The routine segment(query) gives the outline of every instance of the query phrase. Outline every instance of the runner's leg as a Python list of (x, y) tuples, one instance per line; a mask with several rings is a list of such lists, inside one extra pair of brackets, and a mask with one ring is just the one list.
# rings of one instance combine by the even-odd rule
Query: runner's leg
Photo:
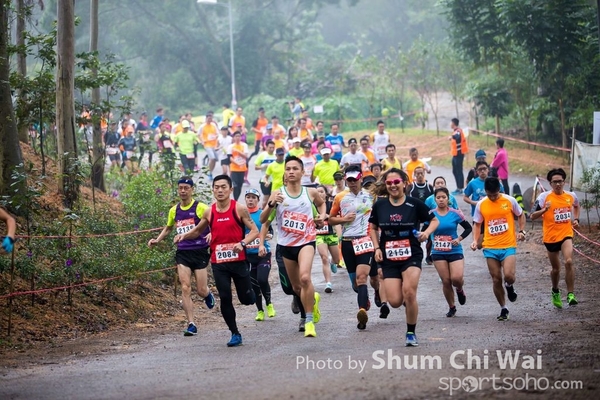
[(496, 298), (500, 306), (504, 307), (506, 303), (505, 295), (505, 291), (502, 283), (502, 279), (501, 262), (493, 258), (486, 258), (488, 269), (493, 281), (493, 291)]
[(184, 265), (178, 264), (177, 267), (177, 271), (182, 292), (182, 306), (188, 322), (189, 323), (193, 322), (193, 304), (191, 298), (191, 278), (192, 272), (190, 268)]
[(563, 255), (565, 262), (565, 279), (567, 287), (568, 292), (574, 292), (575, 272), (572, 258), (573, 256), (573, 243), (571, 239), (566, 239), (563, 243), (561, 247), (561, 251)]
[(455, 307), (454, 296), (454, 292), (452, 286), (450, 269), (447, 260), (434, 260), (434, 265), (442, 281), (443, 289), (443, 293), (446, 300), (450, 308)]

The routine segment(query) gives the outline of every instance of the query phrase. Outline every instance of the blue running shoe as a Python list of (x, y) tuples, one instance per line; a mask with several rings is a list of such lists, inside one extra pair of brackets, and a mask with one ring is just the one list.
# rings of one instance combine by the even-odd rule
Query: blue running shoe
[(416, 334), (412, 332), (407, 332), (406, 335), (406, 347), (417, 347), (418, 345)]
[(194, 323), (189, 323), (188, 327), (187, 328), (184, 332), (184, 336), (193, 336), (197, 335), (197, 328)]
[(242, 338), (241, 334), (237, 333), (238, 334), (232, 334), (230, 341), (227, 343), (227, 347), (236, 347), (242, 345)]
[(337, 273), (338, 268), (336, 263), (330, 262), (330, 266), (331, 272), (335, 274), (336, 273)]
[(209, 294), (204, 300), (204, 301), (206, 305), (209, 309), (213, 309), (215, 305), (215, 299), (213, 294), (209, 290)]

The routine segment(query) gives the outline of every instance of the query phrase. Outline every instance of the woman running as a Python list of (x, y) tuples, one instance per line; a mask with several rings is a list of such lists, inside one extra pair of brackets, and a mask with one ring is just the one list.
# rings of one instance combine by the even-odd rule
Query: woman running
[[(466, 221), (462, 212), (459, 209), (449, 208), (448, 203), (450, 195), (448, 189), (444, 187), (440, 187), (434, 191), (437, 206), (433, 213), (439, 221), (439, 225), (433, 235), (433, 247), (431, 255), (434, 265), (442, 281), (443, 287), (443, 292), (450, 310), (446, 313), (446, 317), (453, 317), (456, 313), (456, 308), (454, 300), (454, 292), (453, 287), (455, 287), (458, 300), (460, 305), (464, 305), (466, 301), (466, 295), (463, 290), (464, 278), (464, 260), (463, 249), (460, 242), (470, 235), (472, 231), (472, 227), (470, 223)], [(459, 236), (457, 232), (458, 225), (463, 226), (463, 233)]]
[[(339, 240), (331, 225), (326, 221), (323, 227), (316, 231), (317, 236), (316, 239), (317, 249), (322, 261), (322, 267), (323, 273), (326, 283), (325, 292), (330, 294), (333, 290), (331, 282), (331, 272), (336, 273), (340, 257), (338, 245)], [(331, 198), (327, 189), (324, 185), (320, 185), (316, 188), (318, 193), (326, 204), (326, 212), (328, 216), (332, 206)], [(331, 254), (332, 260), (329, 260), (329, 254)]]
[[(420, 243), (426, 240), (438, 227), (439, 221), (420, 200), (405, 196), (405, 189), (409, 179), (405, 172), (396, 168), (391, 168), (382, 175), (382, 179), (385, 185), (375, 186), (376, 196), (383, 196), (374, 204), (369, 221), (371, 225), (370, 234), (375, 250), (374, 256), (376, 261), (381, 264), (384, 285), (389, 304), (396, 309), (405, 302), (407, 327), (406, 338), (406, 346), (418, 346), (415, 330), (418, 316), (417, 289), (421, 272), (421, 266), (423, 254)], [(418, 232), (419, 224), (429, 222), (429, 227), (423, 232)], [(381, 239), (378, 233), (381, 228)]]

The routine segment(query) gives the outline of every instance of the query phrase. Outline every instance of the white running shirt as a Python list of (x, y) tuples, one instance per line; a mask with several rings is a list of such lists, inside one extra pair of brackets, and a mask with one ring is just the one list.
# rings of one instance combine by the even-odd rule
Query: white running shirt
[(281, 192), (284, 197), (284, 201), (276, 208), (276, 217), (278, 229), (278, 235), (277, 242), (279, 245), (293, 247), (301, 246), (316, 240), (316, 229), (313, 217), (313, 204), (308, 193), (308, 189), (304, 186), (299, 196), (295, 197), (290, 197), (285, 188), (281, 186)]

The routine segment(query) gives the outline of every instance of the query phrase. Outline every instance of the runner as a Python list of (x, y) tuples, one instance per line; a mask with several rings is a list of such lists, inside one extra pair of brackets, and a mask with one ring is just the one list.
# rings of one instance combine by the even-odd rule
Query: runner
[(308, 140), (312, 140), (313, 135), (311, 129), (307, 127), (307, 119), (303, 117), (299, 119), (298, 136), (301, 140), (301, 141)]
[(261, 144), (263, 135), (266, 131), (266, 126), (269, 125), (269, 121), (265, 116), (265, 111), (263, 107), (260, 107), (258, 111), (258, 116), (256, 120), (252, 124), (252, 130), (254, 133), (255, 149), (253, 153), (249, 157), (248, 161), (250, 161), (252, 157), (258, 155), (262, 149)]
[[(432, 245), (433, 243), (430, 235), (427, 241), (426, 246), (427, 255), (426, 256), (426, 262), (428, 265), (432, 265), (433, 261), (431, 257)], [(438, 176), (433, 181), (433, 185), (434, 191), (439, 188), (447, 187), (445, 178), (442, 176)], [(431, 210), (437, 209), (437, 205), (434, 194), (431, 194), (425, 201), (425, 205)], [(454, 196), (450, 193), (448, 203), (448, 207), (458, 210), (459, 208), (458, 204)], [(423, 228), (426, 229), (426, 224), (424, 224)]]
[(123, 124), (125, 131), (125, 136), (119, 140), (119, 147), (121, 150), (122, 159), (122, 163), (121, 167), (126, 166), (129, 173), (137, 173), (138, 162), (138, 158), (136, 154), (137, 146), (137, 141), (134, 135), (134, 131), (132, 127), (125, 124)]
[(341, 167), (346, 167), (350, 165), (357, 165), (361, 167), (361, 171), (365, 168), (368, 170), (369, 161), (365, 155), (361, 152), (357, 152), (358, 148), (358, 144), (356, 139), (352, 138), (348, 140), (349, 152), (343, 155), (340, 164)]
[[(205, 228), (200, 236), (195, 239), (183, 240), (178, 242), (175, 258), (177, 266), (177, 272), (181, 286), (182, 294), (182, 304), (187, 320), (187, 326), (183, 336), (192, 336), (197, 334), (197, 328), (194, 322), (194, 308), (191, 297), (191, 282), (192, 272), (195, 278), (197, 292), (210, 310), (215, 306), (215, 298), (207, 285), (208, 281), (207, 268), (210, 258), (208, 241), (207, 237), (211, 232)], [(156, 239), (150, 239), (148, 243), (149, 248), (156, 245), (172, 232), (175, 226), (177, 235), (182, 235), (191, 230), (199, 223), (207, 209), (207, 205), (193, 199), (194, 191), (194, 183), (191, 177), (185, 176), (178, 180), (178, 191), (180, 202), (172, 207), (169, 211), (166, 225)]]
[[(208, 176), (209, 180), (212, 180), (212, 174), (218, 158), (217, 151), (219, 135), (217, 123), (213, 121), (213, 116), (212, 112), (206, 113), (205, 122), (198, 128), (198, 136), (207, 154), (209, 160), (208, 167)], [(198, 164), (200, 164), (200, 160), (198, 160)]]
[(426, 181), (425, 176), (425, 169), (419, 166), (414, 169), (414, 175), (415, 179), (408, 188), (407, 193), (408, 196), (419, 199), (420, 201), (425, 202), (428, 197), (432, 195), (434, 191), (433, 186)]
[(358, 329), (364, 330), (368, 321), (368, 316), (367, 312), (370, 308), (370, 303), (367, 285), (367, 278), (371, 272), (371, 263), (373, 258), (374, 248), (369, 233), (369, 219), (373, 202), (371, 195), (366, 191), (362, 189), (362, 180), (361, 167), (357, 165), (350, 165), (344, 171), (346, 183), (349, 189), (335, 196), (328, 222), (332, 225), (342, 224), (342, 255), (345, 261), (352, 287), (357, 293), (357, 299), (359, 310), (357, 314)]
[(283, 186), (283, 182), (285, 171), (285, 166), (284, 162), (285, 150), (282, 148), (278, 148), (275, 151), (276, 160), (270, 163), (266, 169), (264, 178), (263, 179), (265, 188), (270, 188), (270, 193), (274, 192)]
[[(469, 222), (465, 220), (464, 216), (460, 210), (449, 208), (448, 203), (450, 195), (447, 188), (442, 187), (435, 190), (434, 194), (437, 204), (437, 206), (433, 213), (439, 221), (439, 225), (433, 234), (433, 248), (431, 254), (432, 259), (443, 285), (443, 293), (450, 308), (445, 317), (453, 317), (457, 312), (454, 300), (454, 292), (453, 287), (456, 287), (456, 293), (460, 305), (466, 304), (466, 295), (463, 290), (464, 278), (464, 260), (463, 249), (460, 242), (471, 234), (472, 228)], [(457, 230), (458, 225), (462, 226), (463, 232), (458, 237)]]
[(543, 241), (548, 253), (548, 257), (552, 267), (551, 273), (552, 291), (552, 303), (557, 308), (562, 308), (562, 301), (559, 289), (560, 271), (561, 267), (560, 254), (562, 252), (565, 268), (565, 280), (567, 287), (567, 301), (570, 306), (578, 304), (574, 292), (575, 272), (572, 259), (573, 253), (573, 228), (579, 227), (579, 216), (580, 210), (578, 198), (574, 192), (564, 191), (564, 185), (567, 173), (561, 168), (548, 171), (547, 178), (553, 189), (542, 193), (537, 198), (530, 216), (533, 221), (542, 217), (543, 225)]
[(452, 118), (450, 126), (453, 132), (449, 138), (451, 146), (452, 166), (452, 171), (456, 181), (457, 189), (452, 194), (454, 195), (463, 194), (464, 182), (465, 183), (463, 169), (464, 157), (468, 152), (468, 144), (464, 133), (460, 127), (458, 118)]
[[(486, 196), (485, 186), (485, 182), (488, 177), (489, 167), (488, 163), (485, 161), (478, 161), (476, 164), (476, 171), (478, 176), (470, 181), (464, 191), (464, 200), (466, 203), (471, 205), (471, 215), (474, 216), (475, 208), (478, 202)], [(500, 187), (500, 192), (504, 194), (504, 188), (501, 182)]]
[(390, 142), (389, 134), (385, 130), (385, 123), (381, 120), (379, 120), (376, 125), (377, 125), (377, 131), (372, 133), (370, 136), (370, 138), (378, 158), (380, 162), (387, 157), (386, 150), (387, 146)]
[(6, 226), (7, 226), (6, 235), (3, 237), (1, 245), (5, 252), (11, 253), (13, 249), (15, 241), (16, 227), (16, 222), (14, 218), (6, 211), (0, 207), (0, 220), (5, 222)]
[(263, 209), (265, 205), (271, 192), (271, 187), (266, 185), (264, 181), (265, 176), (264, 175), (269, 165), (276, 160), (275, 149), (274, 143), (270, 140), (266, 142), (266, 150), (260, 153), (255, 161), (255, 170), (259, 170), (263, 172), (263, 176), (259, 182), (262, 194), (264, 195), (262, 207)]
[(331, 188), (335, 184), (334, 173), (339, 170), (339, 165), (337, 161), (331, 158), (331, 149), (325, 147), (321, 149), (321, 154), (323, 158), (321, 161), (317, 162), (312, 173), (311, 180), (314, 182), (318, 177), (319, 183)]
[(377, 156), (373, 150), (369, 146), (369, 138), (365, 136), (365, 137), (361, 138), (360, 143), (361, 149), (361, 153), (364, 154), (367, 159), (367, 164), (363, 165), (363, 176), (368, 176), (373, 175), (373, 171), (371, 170), (371, 166), (375, 165), (379, 165), (381, 173), (381, 164), (380, 164)]
[(300, 138), (296, 137), (292, 139), (292, 145), (290, 149), (289, 148), (288, 156), (301, 157), (304, 153), (304, 151), (301, 146), (302, 142)]
[(325, 141), (330, 143), (333, 154), (331, 158), (339, 163), (340, 163), (343, 155), (342, 152), (343, 147), (346, 147), (343, 136), (339, 132), (339, 125), (335, 123), (331, 125), (331, 133), (325, 137)]
[[(381, 264), (384, 285), (389, 304), (396, 309), (405, 303), (407, 328), (406, 337), (406, 346), (418, 346), (418, 341), (415, 333), (418, 314), (417, 289), (421, 272), (421, 265), (423, 254), (420, 243), (437, 229), (439, 222), (423, 203), (418, 200), (406, 196), (404, 191), (408, 177), (404, 171), (395, 168), (391, 168), (383, 174), (382, 178), (385, 185), (376, 186), (376, 194), (384, 197), (377, 200), (373, 207), (370, 219), (370, 234), (375, 250), (375, 260)], [(429, 227), (423, 232), (417, 232), (419, 223), (429, 222)], [(378, 232), (381, 228), (381, 240)]]
[(373, 177), (378, 181), (379, 181), (382, 173), (382, 164), (378, 163), (374, 164), (373, 163), (370, 167), (370, 170)]
[(218, 139), (218, 144), (216, 150), (218, 154), (219, 159), (222, 170), (222, 174), (229, 175), (230, 171), (229, 171), (231, 163), (227, 150), (232, 143), (233, 138), (229, 135), (229, 131), (227, 127), (224, 126), (219, 129), (221, 134)]
[(409, 183), (412, 183), (415, 177), (414, 172), (417, 167), (422, 167), (427, 173), (431, 173), (431, 169), (429, 165), (424, 161), (419, 158), (418, 149), (413, 147), (409, 151), (410, 159), (403, 164), (403, 168), (406, 172), (409, 178)]
[(108, 155), (111, 162), (110, 171), (119, 169), (120, 153), (118, 146), (121, 137), (116, 129), (117, 125), (116, 121), (110, 121), (109, 127), (104, 135), (104, 142), (106, 150), (106, 154)]
[(383, 171), (392, 168), (402, 169), (402, 164), (400, 159), (396, 157), (396, 146), (390, 143), (386, 147), (386, 151), (387, 157), (382, 160), (382, 166)]
[(232, 143), (227, 149), (227, 153), (230, 157), (231, 164), (230, 165), (230, 174), (234, 189), (233, 192), (235, 201), (238, 200), (244, 183), (244, 179), (248, 169), (247, 165), (248, 155), (249, 155), (248, 146), (246, 143), (241, 142), (241, 131), (234, 131)]
[[(256, 299), (257, 313), (255, 321), (263, 321), (265, 314), (262, 304), (262, 298), (264, 297), (267, 310), (267, 314), (269, 318), (275, 317), (276, 312), (271, 301), (271, 291), (268, 279), (271, 268), (271, 252), (268, 240), (261, 242), (260, 238), (256, 238), (247, 245), (247, 256), (250, 269), (250, 275)], [(250, 216), (260, 231), (262, 225), (259, 220), (262, 211), (258, 206), (260, 198), (260, 194), (257, 189), (249, 188), (245, 194), (245, 200)], [(246, 227), (246, 235), (250, 232)], [(264, 255), (259, 256), (259, 252)]]
[[(478, 176), (478, 174), (476, 168), (478, 167), (474, 166), (476, 167), (470, 169), (467, 175), (466, 182), (467, 186), (469, 182), (474, 179)], [(484, 150), (482, 149), (478, 149), (475, 154), (476, 162), (481, 161), (486, 161), (487, 156)]]
[[(524, 240), (526, 235), (525, 226), (525, 214), (514, 198), (500, 193), (501, 184), (498, 179), (488, 177), (485, 181), (484, 186), (487, 197), (477, 203), (473, 217), (474, 225), (474, 239), (471, 245), (471, 250), (477, 250), (481, 227), (483, 225), (485, 232), (483, 242), (483, 252), (487, 262), (489, 272), (493, 281), (493, 290), (496, 298), (501, 307), (501, 314), (497, 317), (498, 321), (505, 321), (509, 319), (509, 311), (506, 306), (504, 289), (502, 285), (503, 275), (508, 299), (513, 303), (517, 298), (517, 294), (514, 288), (516, 264), (516, 237), (520, 240)], [(515, 232), (514, 216), (518, 217), (519, 231), (516, 236)]]
[[(337, 235), (327, 220), (326, 220), (324, 226), (316, 231), (316, 241), (317, 249), (322, 261), (322, 270), (326, 282), (325, 293), (332, 293), (333, 289), (331, 281), (331, 272), (336, 273), (340, 259), (338, 244), (339, 240)], [(327, 189), (324, 185), (319, 185), (317, 188), (318, 193), (326, 204), (326, 212), (329, 216), (332, 206), (332, 202)], [(329, 254), (331, 254), (331, 261), (330, 263)]]
[[(211, 237), (210, 245), (212, 269), (221, 304), (221, 313), (232, 335), (227, 347), (234, 347), (242, 344), (242, 338), (236, 323), (236, 313), (234, 308), (231, 287), (232, 279), (235, 284), (238, 300), (245, 305), (255, 304), (255, 296), (250, 278), (246, 256), (246, 248), (258, 235), (258, 230), (249, 214), (248, 209), (230, 198), (233, 190), (231, 178), (225, 175), (220, 175), (215, 177), (212, 183), (214, 196), (217, 202), (205, 211), (199, 223), (191, 230), (175, 237), (174, 242), (176, 243), (196, 237), (208, 227), (210, 227)], [(244, 236), (244, 228), (248, 228), (250, 232)]]
[(309, 142), (305, 142), (302, 144), (303, 154), (300, 158), (304, 166), (304, 174), (302, 178), (301, 184), (304, 186), (308, 186), (313, 185), (312, 176), (312, 172), (317, 162), (315, 157), (311, 153), (311, 145)]
[[(268, 217), (273, 211), (276, 216), (278, 228), (277, 242), (282, 245), (282, 254), (289, 277), (295, 292), (299, 294), (306, 312), (305, 337), (317, 337), (314, 324), (320, 321), (320, 312), (318, 306), (320, 295), (315, 292), (311, 279), (311, 272), (315, 249), (316, 232), (315, 227), (321, 227), (327, 217), (325, 203), (318, 194), (317, 189), (302, 187), (300, 183), (304, 172), (302, 162), (297, 157), (288, 157), (285, 162), (285, 175), (286, 185), (279, 190), (273, 192), (261, 216), (261, 222), (265, 221), (265, 225), (269, 226)], [(319, 214), (314, 218), (312, 202), (317, 208)], [(261, 239), (264, 243), (265, 228), (261, 233)]]
[(346, 183), (344, 177), (344, 173), (341, 171), (336, 171), (333, 176), (335, 185), (332, 190), (332, 196), (334, 197), (338, 194), (346, 190), (347, 190)]
[(172, 142), (179, 145), (179, 153), (182, 166), (185, 174), (193, 174), (195, 166), (194, 145), (200, 142), (197, 135), (189, 130), (190, 126), (188, 120), (183, 120), (181, 124), (183, 131), (176, 135), (172, 135)]

